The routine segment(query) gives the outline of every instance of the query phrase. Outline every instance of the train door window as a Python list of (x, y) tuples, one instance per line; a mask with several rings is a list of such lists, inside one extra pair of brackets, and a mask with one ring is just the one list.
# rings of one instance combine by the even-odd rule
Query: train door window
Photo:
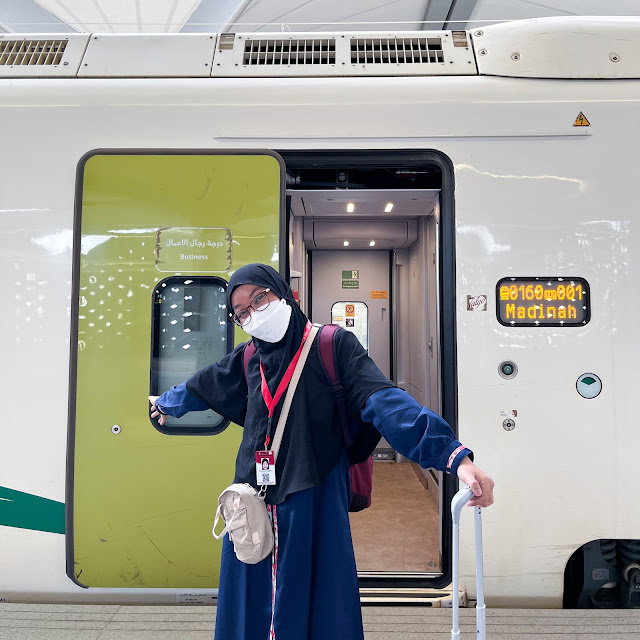
[(331, 323), (336, 324), (355, 334), (362, 345), (364, 349), (368, 349), (369, 331), (368, 306), (363, 302), (359, 301), (341, 301), (333, 304), (331, 310)]
[[(226, 296), (227, 281), (216, 277), (193, 277), (179, 276), (166, 278), (157, 284), (153, 293), (152, 354), (151, 365), (151, 395), (160, 395), (175, 385), (181, 384), (197, 371), (218, 360), (231, 351), (233, 339), (232, 326), (228, 319)], [(164, 433), (171, 435), (218, 434), (226, 428), (228, 421), (212, 410), (189, 413), (179, 419), (168, 416), (163, 427), (153, 420), (155, 427)]]

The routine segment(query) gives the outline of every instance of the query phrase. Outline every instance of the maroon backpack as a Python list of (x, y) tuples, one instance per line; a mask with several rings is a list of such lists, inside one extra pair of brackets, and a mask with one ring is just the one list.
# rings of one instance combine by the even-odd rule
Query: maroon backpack
[[(335, 334), (340, 327), (336, 325), (323, 325), (319, 332), (318, 345), (320, 361), (325, 375), (332, 387), (336, 403), (338, 407), (338, 414), (348, 451), (353, 448), (353, 433), (356, 432), (349, 423), (345, 404), (343, 390), (335, 364)], [(351, 499), (349, 507), (349, 512), (355, 512), (363, 510), (371, 505), (373, 466), (373, 460), (370, 454), (364, 461), (353, 461), (354, 455), (349, 455), (352, 462), (350, 469), (351, 489)], [(248, 379), (247, 374), (249, 360), (257, 350), (251, 340), (246, 345), (243, 356), (245, 379)]]

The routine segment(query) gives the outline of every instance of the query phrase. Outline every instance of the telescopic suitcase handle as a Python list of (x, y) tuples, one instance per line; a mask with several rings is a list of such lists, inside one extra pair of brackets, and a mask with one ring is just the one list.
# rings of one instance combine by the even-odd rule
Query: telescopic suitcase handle
[[(452, 607), (453, 611), (453, 623), (451, 633), (451, 640), (460, 640), (459, 617), (459, 527), (461, 510), (474, 496), (473, 491), (466, 485), (461, 482), (461, 488), (452, 500), (451, 507), (453, 527), (452, 569), (453, 579)], [(484, 596), (482, 541), (482, 530), (481, 507), (474, 507), (476, 570), (476, 615), (477, 631), (476, 636), (478, 640), (486, 640), (486, 609)]]

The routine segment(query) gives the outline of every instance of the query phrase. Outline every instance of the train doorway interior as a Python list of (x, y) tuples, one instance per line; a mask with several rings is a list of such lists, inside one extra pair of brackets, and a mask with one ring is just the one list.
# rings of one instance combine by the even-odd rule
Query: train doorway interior
[[(417, 154), (327, 154), (319, 155), (280, 152), (286, 162), (289, 256), (292, 287), (298, 291), (302, 308), (317, 323), (336, 323), (355, 333), (381, 370), (419, 402), (442, 414), (455, 425), (454, 352), (444, 353), (443, 333), (453, 335), (453, 308), (443, 308), (442, 300), (454, 301), (452, 193), (446, 162)], [(455, 484), (438, 471), (421, 469), (382, 440), (374, 453), (374, 482), (372, 507), (350, 516), (359, 575), (365, 592), (391, 597), (404, 591), (410, 599), (449, 583), (449, 520), (446, 507)]]

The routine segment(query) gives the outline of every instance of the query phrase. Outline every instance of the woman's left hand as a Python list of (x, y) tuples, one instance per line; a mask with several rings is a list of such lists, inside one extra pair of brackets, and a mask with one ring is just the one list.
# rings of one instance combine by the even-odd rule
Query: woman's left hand
[(166, 418), (165, 414), (160, 413), (156, 406), (156, 401), (161, 396), (149, 396), (149, 401), (151, 405), (151, 418), (157, 418), (159, 424), (164, 425)]
[(467, 456), (461, 462), (457, 471), (457, 477), (471, 488), (475, 497), (469, 501), (468, 506), (489, 507), (494, 501), (493, 491), (494, 487), (494, 481), (485, 473), (476, 466)]

